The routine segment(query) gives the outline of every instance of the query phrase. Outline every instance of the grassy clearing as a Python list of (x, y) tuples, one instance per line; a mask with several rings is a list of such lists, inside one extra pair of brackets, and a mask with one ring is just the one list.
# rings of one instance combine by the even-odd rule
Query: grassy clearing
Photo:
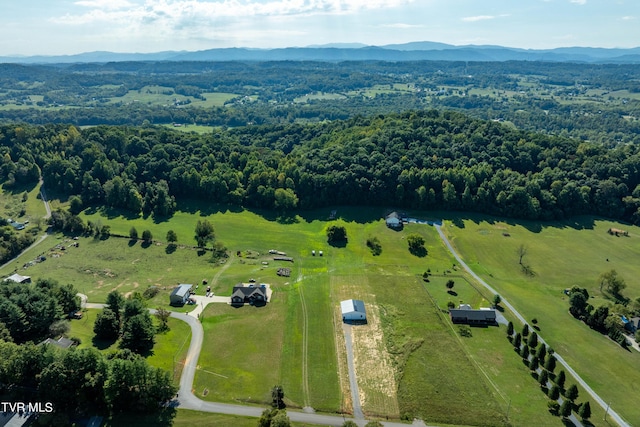
[[(522, 313), (530, 320), (535, 317), (539, 320), (540, 334), (557, 352), (561, 354), (592, 388), (629, 422), (634, 424), (640, 421), (640, 409), (634, 403), (635, 384), (640, 380), (640, 374), (637, 369), (640, 357), (637, 351), (625, 351), (605, 337), (591, 330), (568, 313), (568, 301), (562, 290), (575, 285), (586, 287), (594, 298), (590, 302), (597, 306), (604, 301), (597, 285), (597, 278), (602, 272), (614, 269), (627, 280), (628, 288), (623, 292), (633, 299), (640, 295), (640, 283), (632, 279), (640, 276), (640, 266), (636, 263), (640, 252), (640, 228), (589, 218), (579, 218), (571, 222), (560, 222), (543, 225), (531, 223), (489, 221), (481, 216), (447, 223), (445, 228), (458, 249), (474, 270), (482, 275)], [(536, 274), (532, 277), (524, 275), (518, 263), (517, 248), (525, 244), (528, 250), (524, 260)], [(617, 237), (608, 235), (606, 230), (611, 227), (621, 228), (629, 231), (630, 237)]]
[(288, 292), (274, 289), (272, 301), (264, 307), (256, 307), (248, 306), (237, 308), (223, 304), (211, 304), (205, 309), (202, 323), (206, 337), (200, 357), (194, 384), (194, 393), (204, 400), (237, 403), (241, 402), (263, 405), (271, 403), (271, 388), (281, 382), (280, 358), (284, 333), (286, 307)]
[[(22, 270), (22, 274), (31, 275), (34, 281), (40, 278), (51, 278), (63, 283), (72, 283), (79, 292), (88, 295), (90, 302), (104, 302), (108, 293), (115, 289), (126, 295), (132, 292), (142, 292), (150, 286), (157, 286), (160, 290), (157, 296), (147, 302), (150, 307), (162, 306), (169, 307), (169, 295), (176, 283), (199, 283), (204, 278), (212, 278), (218, 265), (210, 263), (208, 255), (198, 256), (197, 251), (186, 249), (179, 249), (169, 255), (165, 251), (165, 246), (152, 245), (144, 249), (139, 241), (131, 246), (128, 239), (111, 237), (105, 240), (96, 240), (92, 238), (79, 238), (79, 248), (71, 247), (72, 240), (58, 236), (58, 238), (48, 238), (32, 251), (20, 257), (19, 265), (40, 254), (44, 254), (47, 260)], [(1, 274), (8, 274), (14, 269), (12, 264), (0, 271)], [(190, 268), (180, 268), (186, 264)]]
[(217, 128), (213, 126), (198, 125), (185, 123), (178, 127), (171, 124), (166, 124), (162, 126), (174, 130), (182, 132), (194, 132), (200, 134), (208, 134), (213, 132)]
[(494, 390), (473, 364), (464, 348), (448, 325), (448, 319), (431, 304), (419, 278), (377, 277), (379, 285), (376, 290), (378, 299), (385, 302), (381, 305), (382, 319), (387, 345), (394, 357), (398, 373), (398, 397), (401, 415), (408, 419), (419, 417), (436, 422), (471, 425), (505, 425), (505, 411)]

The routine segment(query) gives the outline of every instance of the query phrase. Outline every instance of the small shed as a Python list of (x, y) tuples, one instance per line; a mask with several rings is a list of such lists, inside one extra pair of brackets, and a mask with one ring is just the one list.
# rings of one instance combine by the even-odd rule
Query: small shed
[(174, 288), (170, 296), (170, 305), (174, 306), (178, 306), (186, 304), (191, 294), (192, 286), (191, 284), (180, 284), (175, 288)]
[(31, 283), (31, 277), (27, 276), (23, 276), (19, 274), (16, 273), (6, 278), (8, 279), (5, 280), (21, 284), (24, 283)]
[(351, 300), (347, 300), (341, 301), (341, 309), (342, 317), (343, 321), (366, 321), (366, 312), (364, 302), (361, 300), (349, 299)]

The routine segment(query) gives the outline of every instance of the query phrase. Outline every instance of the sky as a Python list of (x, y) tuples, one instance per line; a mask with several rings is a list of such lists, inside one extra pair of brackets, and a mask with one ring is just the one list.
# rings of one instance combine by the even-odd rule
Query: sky
[(361, 43), (377, 46), (415, 41), (432, 41), (458, 45), (499, 45), (511, 47), (537, 49), (578, 46), (627, 48), (640, 46), (640, 0), (0, 0), (0, 55), (64, 55), (98, 51), (127, 52), (193, 51), (229, 47), (271, 48), (318, 45), (334, 43)]

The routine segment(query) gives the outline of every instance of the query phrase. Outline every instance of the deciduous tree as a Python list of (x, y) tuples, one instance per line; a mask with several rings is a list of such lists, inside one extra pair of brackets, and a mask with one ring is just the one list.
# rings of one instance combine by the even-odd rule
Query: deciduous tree
[(203, 248), (210, 242), (214, 240), (215, 236), (213, 225), (207, 220), (198, 220), (195, 229), (195, 238), (198, 247)]

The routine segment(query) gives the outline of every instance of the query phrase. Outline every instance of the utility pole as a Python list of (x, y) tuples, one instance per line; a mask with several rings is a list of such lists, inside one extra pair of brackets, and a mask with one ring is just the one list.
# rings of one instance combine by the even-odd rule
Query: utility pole
[(606, 420), (606, 416), (607, 418), (608, 411), (610, 407), (610, 402), (609, 402), (606, 409), (603, 420), (607, 421)]

